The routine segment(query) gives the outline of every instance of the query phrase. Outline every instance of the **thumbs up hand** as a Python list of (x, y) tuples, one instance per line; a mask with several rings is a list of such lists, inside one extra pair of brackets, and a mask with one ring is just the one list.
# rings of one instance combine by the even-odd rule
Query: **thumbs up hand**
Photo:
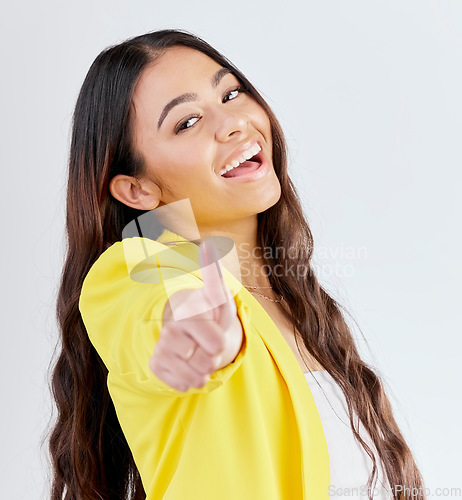
[[(184, 392), (192, 387), (201, 388), (208, 382), (212, 373), (226, 366), (234, 360), (239, 352), (243, 341), (243, 330), (232, 294), (225, 284), (220, 271), (217, 251), (212, 242), (202, 242), (199, 247), (199, 259), (204, 287), (197, 289), (186, 289), (178, 291), (171, 296), (164, 310), (162, 330), (149, 363), (150, 370), (161, 380), (174, 389)], [(174, 320), (171, 310), (177, 310), (181, 307), (181, 316), (186, 319)]]

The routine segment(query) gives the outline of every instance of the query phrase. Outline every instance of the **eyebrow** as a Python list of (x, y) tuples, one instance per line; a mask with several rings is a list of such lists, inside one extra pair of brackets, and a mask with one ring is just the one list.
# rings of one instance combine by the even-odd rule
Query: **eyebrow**
[[(180, 104), (193, 101), (198, 97), (196, 93), (185, 93), (173, 99), (164, 107), (158, 120), (157, 129), (159, 129), (171, 109)], [(213, 88), (216, 88), (219, 84), (223, 77), (232, 71), (228, 68), (222, 68), (216, 72), (211, 79), (210, 83)]]

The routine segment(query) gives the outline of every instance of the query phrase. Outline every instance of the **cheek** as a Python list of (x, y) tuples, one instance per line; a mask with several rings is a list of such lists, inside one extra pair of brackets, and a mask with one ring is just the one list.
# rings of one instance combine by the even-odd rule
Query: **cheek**
[(272, 160), (273, 154), (273, 149), (272, 134), (271, 123), (267, 114), (263, 109), (259, 107), (259, 110), (257, 126), (260, 130), (264, 136), (269, 152), (270, 159)]
[(192, 183), (202, 175), (204, 174), (204, 164), (206, 163), (204, 155), (200, 155), (200, 149), (196, 147), (196, 148), (189, 150), (184, 149), (175, 153), (174, 159), (172, 156), (169, 170), (171, 175), (178, 179), (186, 179), (188, 183)]
[(255, 104), (255, 115), (257, 122), (262, 130), (266, 131), (266, 133), (270, 132), (271, 130), (271, 124), (268, 116), (265, 111), (262, 107), (256, 103)]
[(191, 176), (189, 180), (194, 182), (194, 178), (206, 175), (212, 168), (215, 158), (215, 154), (214, 143), (206, 133), (202, 131), (201, 133), (191, 133), (190, 137), (183, 137), (173, 145), (169, 147), (164, 156), (166, 163), (170, 162), (177, 173), (177, 175), (182, 177), (187, 176)]
[(192, 141), (179, 141), (175, 144), (170, 144), (162, 149), (159, 153), (158, 157), (162, 166), (163, 175), (172, 178), (182, 178), (189, 175), (197, 170), (199, 162), (198, 159), (198, 152), (201, 150), (197, 148), (197, 145), (193, 147)]

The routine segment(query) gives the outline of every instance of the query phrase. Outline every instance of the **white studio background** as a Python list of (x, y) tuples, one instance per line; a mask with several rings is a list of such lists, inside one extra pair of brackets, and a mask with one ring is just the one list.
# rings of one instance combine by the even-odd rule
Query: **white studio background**
[(11, 2), (1, 10), (1, 136), (3, 239), (2, 317), (4, 346), (1, 351), (2, 391), (0, 477), (0, 497), (11, 500), (48, 498), (49, 469), (46, 444), (40, 446), (52, 409), (47, 370), (58, 334), (53, 311), (65, 249), (64, 228), (66, 167), (72, 111), (81, 83), (92, 61), (103, 48), (131, 36), (162, 28), (183, 28), (196, 33), (225, 54), (256, 84), (280, 118), (289, 142), (292, 173), (315, 238), (315, 261), (323, 285), (349, 309), (367, 340), (367, 346), (356, 329), (361, 352), (382, 373), (398, 421), (421, 469), (428, 489), (462, 487), (461, 391), (460, 260), (462, 90), (462, 1), (403, 0), (258, 1), (241, 3), (96, 0), (77, 2)]

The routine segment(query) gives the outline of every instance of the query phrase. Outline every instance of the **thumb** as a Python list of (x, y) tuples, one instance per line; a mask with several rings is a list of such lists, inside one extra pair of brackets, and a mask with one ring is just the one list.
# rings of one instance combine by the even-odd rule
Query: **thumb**
[(225, 284), (221, 267), (219, 260), (219, 254), (217, 248), (211, 240), (204, 240), (199, 247), (199, 262), (204, 283), (203, 292), (210, 306), (214, 308), (226, 304), (225, 309), (235, 313), (236, 306), (234, 302), (232, 294)]

